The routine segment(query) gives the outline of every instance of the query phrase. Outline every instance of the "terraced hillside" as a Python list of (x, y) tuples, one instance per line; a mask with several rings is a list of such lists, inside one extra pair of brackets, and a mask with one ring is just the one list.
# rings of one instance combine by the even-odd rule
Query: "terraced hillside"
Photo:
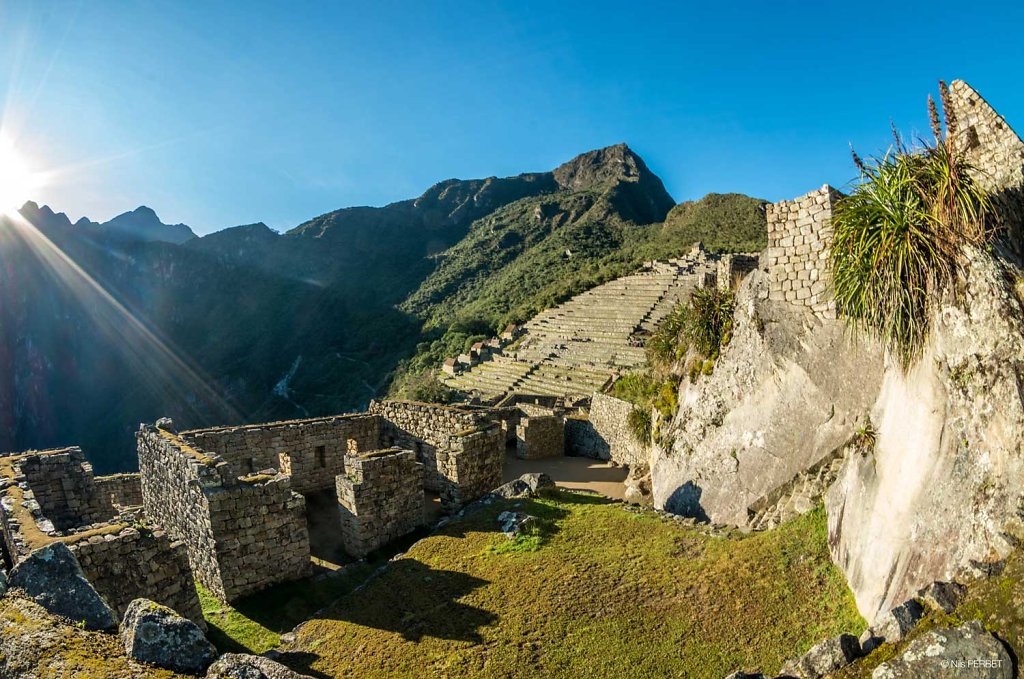
[(716, 268), (701, 249), (685, 258), (651, 263), (638, 273), (616, 279), (580, 294), (562, 304), (539, 313), (525, 325), (523, 335), (515, 345), (457, 374), (445, 378), (446, 385), (454, 389), (489, 400), (512, 394), (567, 396), (587, 396), (605, 386), (614, 375), (637, 369), (645, 363), (643, 339), (664, 317)]

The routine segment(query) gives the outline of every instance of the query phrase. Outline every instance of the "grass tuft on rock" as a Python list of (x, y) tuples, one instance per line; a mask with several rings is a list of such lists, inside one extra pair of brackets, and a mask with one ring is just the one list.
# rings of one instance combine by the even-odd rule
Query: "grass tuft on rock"
[(920, 141), (911, 149), (894, 131), (894, 144), (884, 156), (863, 161), (854, 152), (854, 161), (862, 175), (850, 194), (837, 202), (831, 221), (834, 229), (831, 263), (837, 313), (878, 335), (905, 370), (921, 353), (926, 342), (932, 303), (949, 290), (966, 265), (965, 249), (986, 244), (991, 238), (991, 208), (988, 196), (972, 179), (975, 169), (949, 132), (943, 137), (936, 108), (931, 104), (934, 141)]

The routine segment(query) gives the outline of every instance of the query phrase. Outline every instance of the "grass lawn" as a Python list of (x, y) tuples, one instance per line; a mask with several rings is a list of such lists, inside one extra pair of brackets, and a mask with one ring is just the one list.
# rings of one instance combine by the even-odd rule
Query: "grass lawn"
[(522, 510), (541, 518), (539, 530), (512, 543), (496, 530), (495, 516), (510, 503), (495, 505), (422, 540), (363, 587), (344, 596), (321, 616), (303, 625), (281, 660), (316, 677), (473, 676), (722, 677), (736, 669), (776, 671), (784, 661), (823, 639), (844, 632), (859, 634), (865, 626), (841, 575), (828, 556), (824, 510), (819, 509), (771, 531), (747, 536), (711, 537), (648, 512), (638, 514), (598, 497), (562, 492), (551, 498), (522, 501)]

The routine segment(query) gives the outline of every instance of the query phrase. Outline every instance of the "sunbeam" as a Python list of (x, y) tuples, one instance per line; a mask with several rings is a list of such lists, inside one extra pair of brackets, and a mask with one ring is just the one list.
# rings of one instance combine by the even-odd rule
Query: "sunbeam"
[(202, 370), (173, 346), (171, 342), (157, 335), (140, 317), (114, 296), (25, 217), (17, 212), (0, 217), (0, 242), (15, 240), (29, 250), (54, 280), (67, 292), (79, 307), (86, 310), (96, 329), (120, 350), (132, 369), (130, 375), (144, 377), (148, 390), (166, 397), (164, 402), (177, 403), (190, 408), (199, 417), (212, 415), (238, 422), (243, 420), (242, 414), (212, 386), (213, 382)]

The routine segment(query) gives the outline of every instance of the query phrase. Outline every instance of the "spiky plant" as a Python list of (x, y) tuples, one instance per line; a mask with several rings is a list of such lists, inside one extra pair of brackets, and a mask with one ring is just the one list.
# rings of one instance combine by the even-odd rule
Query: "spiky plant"
[(932, 301), (949, 288), (965, 266), (965, 247), (985, 243), (992, 237), (989, 225), (990, 204), (985, 192), (972, 180), (973, 167), (950, 133), (951, 121), (946, 107), (947, 134), (943, 137), (937, 109), (930, 99), (929, 107), (934, 143), (919, 141), (916, 147), (908, 148), (894, 130), (894, 144), (883, 157), (864, 160), (853, 154), (861, 175), (850, 195), (837, 202), (832, 219), (834, 231), (831, 262), (837, 312), (857, 324), (876, 332), (905, 370), (920, 354), (926, 341)]

